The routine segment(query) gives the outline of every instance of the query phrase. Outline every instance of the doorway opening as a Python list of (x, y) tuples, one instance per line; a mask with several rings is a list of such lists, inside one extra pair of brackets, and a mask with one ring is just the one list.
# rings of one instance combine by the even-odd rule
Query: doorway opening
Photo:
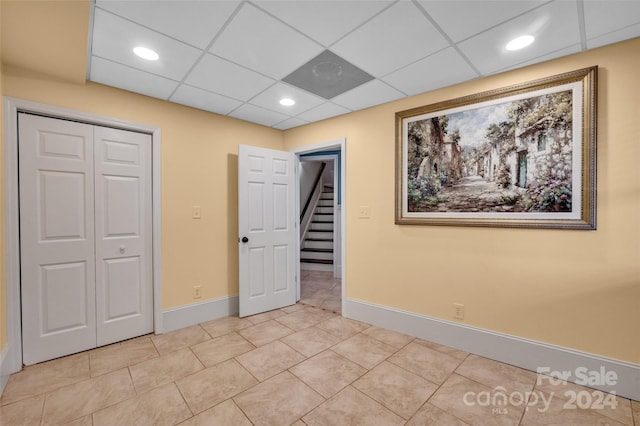
[(299, 164), (300, 246), (299, 283), (299, 302), (305, 304), (342, 314), (344, 289), (343, 283), (344, 211), (344, 139), (314, 146), (297, 152)]

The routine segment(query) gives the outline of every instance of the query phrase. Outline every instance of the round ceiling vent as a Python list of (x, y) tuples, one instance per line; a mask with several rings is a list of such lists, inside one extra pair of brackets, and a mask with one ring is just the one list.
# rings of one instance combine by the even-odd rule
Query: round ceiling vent
[(324, 61), (316, 64), (312, 67), (312, 73), (317, 77), (326, 81), (334, 81), (340, 79), (342, 75), (343, 71), (342, 66), (330, 61)]

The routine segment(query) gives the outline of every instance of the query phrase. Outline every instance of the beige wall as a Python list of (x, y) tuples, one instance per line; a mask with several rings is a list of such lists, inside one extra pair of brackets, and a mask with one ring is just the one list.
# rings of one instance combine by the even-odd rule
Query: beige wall
[[(6, 301), (5, 266), (5, 240), (4, 236), (5, 222), (5, 215), (4, 200), (5, 198), (4, 173), (4, 105), (0, 98), (0, 354), (6, 345)], [(0, 60), (0, 96), (3, 92), (3, 66)], [(2, 58), (3, 49), (2, 48), (2, 33), (0, 30), (0, 58)], [(2, 7), (0, 4), (0, 22), (2, 22)]]
[[(281, 131), (181, 106), (92, 83), (80, 85), (58, 81), (47, 76), (34, 74), (24, 70), (5, 66), (3, 95), (160, 127), (161, 131), (162, 229), (162, 304), (165, 309), (238, 293), (237, 222), (237, 146), (242, 143), (282, 150), (283, 136)], [(202, 220), (191, 219), (191, 209), (194, 204), (202, 207)], [(193, 285), (202, 285), (202, 299), (196, 300), (192, 298)]]
[(1, 31), (3, 35), (2, 62), (6, 64), (18, 65), (26, 69), (45, 71), (47, 75), (58, 80), (83, 84), (86, 76), (87, 44), (89, 32), (91, 0), (0, 0), (0, 7), (2, 11)]
[[(638, 162), (640, 155), (640, 78), (640, 38), (631, 41), (444, 89), (287, 131), (284, 146), (289, 149), (342, 137), (347, 138), (346, 285), (347, 297), (453, 321), (453, 302), (465, 304), (465, 324), (584, 351), (640, 364), (640, 176)], [(582, 231), (413, 226), (394, 225), (394, 113), (406, 109), (548, 76), (593, 65), (599, 65), (598, 166), (598, 231)], [(358, 219), (358, 208), (362, 205), (371, 206), (371, 219)]]
[[(18, 66), (26, 69), (39, 70), (46, 73), (52, 81), (63, 81), (84, 84), (86, 71), (85, 69), (90, 10), (90, 0), (58, 0), (54, 1), (44, 0), (14, 1), (0, 0), (0, 94), (5, 96), (4, 76), (8, 65)], [(5, 257), (4, 234), (4, 163), (3, 158), (4, 114), (0, 120), (0, 194), (1, 198), (0, 219), (0, 276), (0, 351), (4, 348), (6, 341), (6, 315), (5, 308), (6, 288), (4, 266)]]

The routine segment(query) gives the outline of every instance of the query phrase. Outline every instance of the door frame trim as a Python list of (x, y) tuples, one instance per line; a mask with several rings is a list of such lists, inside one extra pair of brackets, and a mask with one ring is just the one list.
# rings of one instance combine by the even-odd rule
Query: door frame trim
[(115, 128), (149, 134), (152, 138), (152, 258), (153, 321), (155, 334), (163, 332), (161, 301), (161, 175), (160, 171), (161, 159), (161, 131), (159, 127), (64, 108), (10, 97), (3, 97), (5, 130), (4, 139), (5, 197), (5, 265), (6, 305), (7, 365), (3, 363), (2, 374), (19, 372), (22, 368), (22, 340), (20, 286), (19, 221), (18, 139), (18, 113), (22, 112), (75, 121), (89, 124)]
[[(296, 155), (297, 162), (296, 169), (296, 211), (299, 216), (300, 208), (299, 171), (300, 155), (329, 150), (340, 150), (340, 207), (341, 242), (340, 240), (341, 256), (341, 281), (342, 285), (341, 304), (341, 315), (347, 317), (347, 305), (345, 304), (346, 294), (346, 236), (346, 204), (347, 200), (346, 193), (346, 137), (336, 139), (311, 145), (294, 148), (290, 150)], [(297, 280), (297, 295), (300, 296), (300, 237), (296, 238)]]

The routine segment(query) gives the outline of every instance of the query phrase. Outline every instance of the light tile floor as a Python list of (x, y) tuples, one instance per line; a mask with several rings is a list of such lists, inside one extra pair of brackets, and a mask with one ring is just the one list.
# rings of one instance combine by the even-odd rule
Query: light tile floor
[(341, 313), (341, 303), (342, 291), (341, 280), (338, 278), (333, 278), (333, 273), (324, 271), (301, 270), (301, 298), (300, 302), (304, 304), (324, 309), (337, 313)]
[(604, 401), (597, 392), (571, 384), (555, 384), (531, 372), (484, 358), (342, 317), (328, 310), (297, 304), (282, 309), (246, 318), (227, 317), (161, 335), (150, 335), (28, 367), (11, 377), (0, 402), (0, 425), (41, 425), (57, 424), (122, 426), (127, 425), (376, 425), (615, 425), (640, 426), (640, 403), (616, 397), (616, 408), (570, 409), (569, 392), (587, 392), (591, 402)]

